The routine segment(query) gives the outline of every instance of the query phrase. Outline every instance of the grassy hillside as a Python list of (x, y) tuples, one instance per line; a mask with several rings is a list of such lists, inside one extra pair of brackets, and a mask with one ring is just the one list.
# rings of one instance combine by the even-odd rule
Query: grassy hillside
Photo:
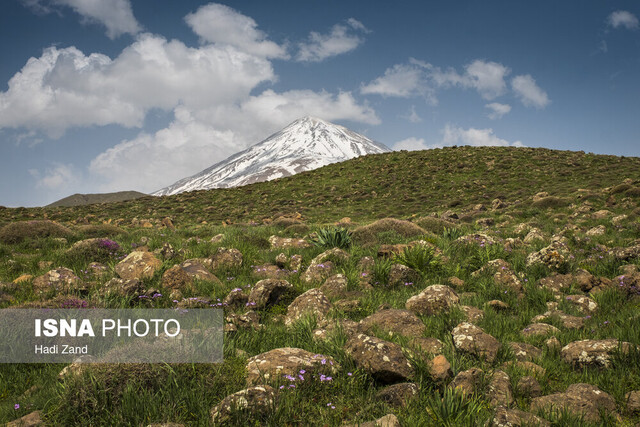
[(169, 216), (177, 223), (206, 222), (217, 225), (222, 221), (234, 222), (257, 222), (289, 213), (299, 212), (308, 221), (316, 223), (335, 221), (345, 216), (361, 221), (390, 216), (405, 217), (416, 214), (423, 215), (453, 207), (468, 207), (480, 203), (489, 204), (495, 197), (510, 202), (521, 201), (520, 208), (525, 209), (531, 205), (526, 199), (543, 190), (557, 197), (575, 196), (577, 189), (597, 190), (618, 184), (625, 178), (640, 180), (640, 158), (609, 156), (543, 149), (500, 147), (451, 147), (417, 152), (395, 152), (358, 158), (271, 182), (259, 183), (239, 188), (199, 191), (157, 198), (150, 196), (131, 201), (106, 205), (65, 208), (12, 209), (0, 211), (0, 222), (46, 216), (52, 220), (69, 221), (92, 214), (99, 220), (158, 219)]
[[(225, 425), (322, 426), (360, 425), (392, 413), (402, 426), (472, 426), (505, 425), (503, 415), (522, 418), (519, 425), (582, 426), (639, 426), (640, 420), (640, 344), (640, 159), (526, 148), (461, 148), (368, 156), (280, 180), (243, 187), (71, 208), (0, 209), (0, 307), (223, 308), (226, 319), (224, 362), (210, 365), (81, 365), (41, 364), (0, 366), (0, 423), (28, 416), (42, 419), (53, 425), (147, 425), (172, 422), (187, 425), (221, 425), (211, 419), (224, 398), (249, 387), (251, 357), (292, 346), (336, 362), (334, 371), (298, 367), (292, 376), (276, 375), (261, 381), (274, 387), (274, 403), (242, 411), (231, 411)], [(410, 370), (394, 378), (375, 371), (352, 350), (361, 335), (381, 339)], [(262, 305), (250, 304), (257, 282), (267, 277), (285, 280), (291, 286)], [(150, 275), (121, 283), (127, 255), (147, 252)], [(612, 348), (595, 358), (568, 352), (583, 340), (612, 340)], [(465, 348), (467, 324), (473, 324), (492, 337), (483, 353), (480, 344)], [(416, 294), (444, 291), (433, 305), (416, 306)], [(302, 294), (311, 291), (318, 299), (296, 319)], [(185, 273), (188, 263), (200, 263), (207, 273), (195, 278)], [(73, 280), (58, 284), (50, 271), (62, 267)], [(303, 247), (277, 247), (291, 237)], [(543, 404), (553, 400), (556, 411)]]

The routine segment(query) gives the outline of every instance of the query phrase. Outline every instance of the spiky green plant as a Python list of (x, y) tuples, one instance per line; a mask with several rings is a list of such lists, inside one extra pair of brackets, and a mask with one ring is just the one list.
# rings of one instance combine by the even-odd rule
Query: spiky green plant
[(315, 245), (324, 248), (335, 248), (346, 249), (350, 247), (352, 243), (352, 233), (347, 229), (340, 227), (328, 227), (320, 229), (316, 233), (316, 237), (311, 241)]
[(479, 420), (484, 418), (487, 411), (486, 405), (482, 401), (475, 397), (466, 396), (449, 388), (445, 388), (442, 394), (438, 393), (431, 395), (427, 402), (426, 408), (426, 412), (433, 422), (433, 425), (449, 427), (460, 426), (471, 426), (480, 425)]
[(442, 234), (444, 239), (451, 241), (455, 240), (460, 237), (464, 235), (464, 232), (458, 228), (457, 227), (453, 227), (449, 228), (445, 227)]
[(442, 265), (440, 259), (436, 256), (435, 251), (432, 247), (424, 245), (418, 245), (405, 248), (402, 253), (396, 254), (394, 257), (395, 262), (399, 263), (418, 271), (421, 275), (426, 276), (436, 274), (442, 270)]

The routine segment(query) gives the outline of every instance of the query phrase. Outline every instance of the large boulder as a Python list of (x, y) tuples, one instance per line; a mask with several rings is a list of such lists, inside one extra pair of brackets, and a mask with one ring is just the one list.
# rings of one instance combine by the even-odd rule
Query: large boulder
[(151, 278), (155, 272), (162, 264), (162, 262), (149, 252), (143, 251), (134, 251), (115, 266), (115, 271), (117, 275), (123, 279), (136, 279)]
[(310, 315), (315, 316), (317, 323), (322, 326), (322, 325), (326, 324), (326, 317), (332, 306), (330, 302), (320, 289), (313, 288), (299, 296), (289, 305), (287, 314), (284, 321), (285, 325), (290, 325), (305, 316)]
[(450, 388), (459, 393), (466, 395), (471, 395), (477, 392), (481, 382), (484, 372), (480, 369), (475, 367), (468, 370), (459, 372), (451, 382), (449, 385)]
[(567, 243), (565, 238), (555, 239), (549, 246), (543, 248), (539, 251), (529, 254), (526, 260), (526, 266), (529, 267), (538, 264), (543, 264), (552, 269), (559, 269), (566, 261), (569, 254)]
[(625, 353), (629, 353), (632, 343), (618, 341), (617, 339), (606, 339), (604, 340), (582, 340), (572, 342), (562, 348), (561, 353), (564, 361), (576, 367), (580, 368), (589, 366), (602, 367), (609, 367), (613, 355), (618, 351)]
[(500, 370), (496, 370), (491, 377), (486, 393), (489, 403), (492, 407), (503, 406), (510, 406), (514, 401), (510, 380), (510, 378), (506, 372)]
[(391, 383), (405, 381), (412, 379), (414, 375), (414, 370), (408, 360), (404, 355), (400, 346), (394, 343), (363, 334), (358, 334), (350, 337), (345, 346), (345, 352), (355, 360), (357, 366), (363, 369), (373, 377), (379, 381), (385, 383)]
[(508, 345), (511, 350), (514, 354), (515, 358), (519, 361), (532, 361), (537, 359), (542, 356), (542, 351), (536, 347), (530, 344), (526, 343), (513, 342), (509, 342)]
[(453, 341), (456, 349), (473, 355), (477, 357), (486, 359), (490, 363), (494, 361), (502, 344), (495, 338), (477, 326), (467, 322), (463, 322), (454, 328), (452, 332)]
[(576, 417), (584, 417), (584, 420), (592, 423), (596, 423), (600, 421), (600, 411), (604, 411), (609, 414), (616, 414), (616, 404), (614, 399), (609, 394), (590, 384), (579, 383), (570, 385), (564, 393), (556, 393), (549, 395), (534, 398), (531, 403), (531, 411), (545, 410), (559, 413), (565, 411)]
[(491, 427), (550, 427), (551, 425), (549, 422), (531, 413), (516, 409), (509, 409), (503, 406), (501, 406), (496, 409), (494, 416), (489, 425)]
[(306, 283), (315, 283), (323, 281), (335, 273), (335, 265), (333, 261), (345, 261), (349, 259), (350, 255), (342, 249), (336, 248), (332, 248), (320, 254), (313, 259), (305, 272), (301, 276), (302, 281)]
[(525, 328), (521, 332), (523, 336), (527, 337), (536, 336), (542, 336), (554, 334), (561, 332), (559, 329), (551, 325), (544, 323), (534, 323), (529, 325)]
[(299, 238), (292, 238), (280, 237), (273, 235), (268, 239), (271, 245), (271, 249), (277, 249), (300, 248), (308, 248), (312, 246), (310, 243), (303, 239)]
[(259, 309), (265, 308), (269, 306), (277, 304), (285, 294), (293, 289), (293, 285), (285, 280), (271, 279), (263, 279), (256, 283), (254, 287), (251, 290), (248, 300), (248, 304), (254, 308)]
[(336, 274), (326, 279), (325, 283), (319, 289), (326, 295), (330, 297), (339, 297), (344, 295), (347, 289), (348, 282), (346, 277), (342, 274)]
[(259, 386), (250, 387), (232, 394), (226, 397), (217, 405), (211, 409), (211, 417), (214, 425), (223, 425), (232, 422), (234, 413), (239, 412), (249, 416), (253, 420), (258, 420), (262, 417), (266, 416), (270, 412), (275, 409), (276, 394), (273, 388), (267, 385), (257, 385)]
[(221, 269), (227, 270), (240, 267), (242, 265), (243, 257), (242, 253), (238, 250), (234, 248), (229, 248), (221, 247), (210, 257), (211, 261), (211, 269), (214, 271)]
[(421, 337), (427, 329), (424, 323), (414, 314), (410, 310), (392, 309), (381, 310), (361, 320), (360, 323), (363, 332), (370, 333), (374, 328), (378, 328), (392, 335), (403, 335), (409, 337)]
[(417, 282), (420, 278), (420, 274), (415, 270), (411, 268), (401, 264), (393, 264), (391, 267), (388, 278), (388, 283), (390, 287), (408, 286), (412, 285)]
[(75, 275), (73, 271), (67, 268), (63, 267), (51, 270), (41, 276), (37, 277), (33, 280), (33, 288), (36, 293), (45, 293), (54, 290), (57, 292), (63, 292), (65, 293), (74, 290), (80, 289), (84, 287), (79, 277)]
[(248, 361), (246, 366), (247, 374), (247, 384), (254, 385), (272, 381), (281, 381), (286, 377), (297, 377), (301, 369), (310, 374), (325, 372), (330, 373), (336, 373), (339, 366), (333, 358), (319, 354), (315, 354), (299, 348), (286, 347), (271, 350), (252, 357)]
[(441, 313), (449, 311), (455, 305), (459, 303), (459, 297), (453, 289), (445, 285), (431, 285), (426, 288), (420, 293), (409, 298), (405, 305), (407, 309), (419, 315), (437, 315)]

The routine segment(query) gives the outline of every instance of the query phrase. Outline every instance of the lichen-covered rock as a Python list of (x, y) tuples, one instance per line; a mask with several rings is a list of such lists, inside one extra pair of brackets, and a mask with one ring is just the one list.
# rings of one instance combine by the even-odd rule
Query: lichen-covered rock
[(392, 287), (407, 286), (413, 285), (415, 283), (420, 279), (420, 274), (415, 270), (411, 268), (401, 264), (393, 264), (389, 272), (388, 281), (388, 285)]
[(503, 406), (497, 408), (493, 418), (491, 421), (490, 427), (550, 427), (551, 425), (549, 422), (531, 413), (516, 409), (509, 409)]
[(387, 383), (391, 383), (410, 380), (414, 375), (414, 370), (408, 360), (404, 355), (400, 346), (394, 343), (363, 334), (358, 334), (350, 337), (345, 346), (345, 350), (355, 361), (357, 366), (363, 369), (380, 382)]
[(217, 405), (211, 409), (211, 417), (214, 425), (223, 425), (231, 422), (234, 412), (240, 411), (248, 415), (254, 420), (258, 420), (262, 417), (266, 416), (270, 412), (275, 409), (276, 394), (273, 388), (267, 385), (257, 385), (259, 386), (250, 387), (232, 394), (226, 397)]
[(101, 294), (106, 295), (113, 295), (135, 297), (143, 294), (144, 290), (143, 283), (137, 279), (129, 279), (113, 278), (104, 284), (100, 291)]
[(229, 331), (234, 331), (238, 329), (251, 329), (256, 330), (260, 329), (264, 326), (259, 323), (260, 316), (257, 312), (253, 311), (249, 311), (241, 315), (233, 313), (229, 314), (225, 319), (227, 323), (234, 326), (226, 329)]
[(282, 279), (289, 275), (289, 271), (282, 268), (277, 265), (271, 264), (265, 264), (253, 266), (253, 273), (257, 276), (261, 278)]
[(308, 248), (312, 246), (310, 243), (303, 239), (299, 238), (292, 238), (280, 237), (273, 235), (268, 239), (271, 245), (271, 249), (277, 249), (300, 248)]
[(287, 376), (297, 377), (300, 370), (304, 370), (309, 374), (322, 372), (323, 373), (335, 373), (339, 367), (332, 357), (319, 354), (315, 354), (299, 348), (286, 347), (271, 350), (252, 357), (248, 361), (246, 366), (247, 374), (247, 383), (250, 385), (259, 384), (270, 381), (281, 381)]
[(510, 406), (514, 401), (512, 389), (511, 390), (510, 378), (506, 372), (500, 370), (496, 370), (492, 374), (486, 393), (489, 403), (492, 407), (503, 406)]
[(616, 406), (615, 401), (609, 394), (590, 384), (579, 383), (570, 385), (564, 393), (556, 393), (549, 395), (534, 398), (531, 403), (531, 411), (545, 410), (555, 412), (568, 411), (572, 416), (584, 417), (585, 421), (595, 423), (600, 421), (600, 411), (604, 411), (610, 414), (616, 415)]
[(477, 357), (486, 359), (490, 363), (494, 361), (501, 346), (500, 342), (495, 338), (477, 326), (467, 322), (463, 322), (454, 328), (452, 332), (453, 341), (456, 349), (476, 356)]
[(330, 297), (338, 297), (343, 296), (347, 289), (347, 278), (342, 274), (336, 274), (326, 279), (325, 283), (319, 289), (326, 295)]
[(515, 342), (509, 342), (508, 345), (515, 357), (519, 361), (532, 361), (537, 359), (542, 356), (542, 350), (539, 349), (531, 344)]
[(562, 348), (561, 353), (564, 361), (576, 367), (580, 368), (590, 366), (602, 367), (606, 368), (610, 365), (613, 354), (619, 350), (623, 353), (627, 353), (631, 350), (632, 343), (618, 341), (617, 339), (606, 339), (604, 340), (582, 340), (572, 342)]
[(320, 289), (312, 288), (296, 298), (288, 307), (288, 311), (285, 317), (284, 323), (288, 326), (305, 316), (309, 315), (314, 316), (317, 322), (321, 326), (326, 324), (326, 317), (332, 306), (330, 302)]
[(243, 257), (242, 253), (238, 250), (234, 248), (229, 248), (221, 247), (210, 257), (211, 261), (211, 268), (214, 272), (219, 269), (227, 269), (225, 270), (236, 268), (242, 266)]
[(63, 292), (65, 293), (74, 290), (83, 289), (84, 287), (79, 277), (75, 275), (73, 271), (67, 268), (63, 267), (51, 270), (41, 276), (37, 277), (33, 280), (33, 287), (35, 292), (40, 293), (45, 293), (54, 290), (57, 292)]
[(459, 303), (459, 297), (453, 289), (445, 285), (433, 285), (427, 287), (420, 293), (409, 298), (405, 305), (407, 309), (419, 315), (437, 315), (441, 313), (449, 311), (455, 305)]
[(115, 272), (121, 278), (126, 280), (133, 279), (151, 278), (157, 269), (161, 266), (162, 262), (156, 258), (153, 254), (145, 251), (134, 251), (115, 266)]
[(555, 319), (559, 320), (564, 328), (569, 329), (579, 329), (583, 327), (585, 321), (584, 317), (580, 317), (569, 315), (559, 310), (552, 308), (544, 313), (536, 316), (531, 319), (531, 321), (536, 323), (551, 319)]
[(414, 314), (411, 311), (398, 309), (381, 310), (361, 320), (360, 323), (363, 332), (370, 333), (375, 327), (387, 332), (391, 335), (403, 335), (409, 337), (421, 337), (427, 329), (424, 323)]
[(467, 321), (471, 323), (475, 323), (481, 321), (484, 317), (484, 311), (478, 308), (471, 306), (460, 306), (460, 308), (465, 315), (467, 319)]
[(591, 314), (595, 312), (598, 308), (598, 304), (591, 298), (587, 296), (581, 295), (569, 295), (565, 297), (565, 301), (566, 301), (577, 308), (583, 313), (587, 314)]
[(558, 269), (565, 263), (569, 253), (566, 240), (564, 237), (559, 239), (555, 240), (548, 246), (540, 250), (540, 251), (529, 254), (526, 260), (526, 266), (529, 267), (536, 264), (543, 264), (552, 269)]
[(247, 306), (249, 296), (244, 292), (242, 288), (233, 288), (229, 293), (223, 300), (223, 304), (231, 308), (235, 308)]
[(195, 279), (205, 281), (209, 281), (221, 284), (220, 280), (207, 269), (204, 264), (195, 260), (186, 260), (179, 265), (192, 279)]
[(175, 265), (165, 271), (162, 277), (162, 286), (166, 288), (173, 289), (178, 289), (182, 291), (192, 287), (193, 280), (179, 265)]
[(525, 328), (521, 332), (523, 336), (527, 337), (534, 336), (555, 334), (560, 332), (559, 329), (551, 325), (543, 323), (534, 323), (529, 325)]
[(401, 427), (400, 422), (394, 414), (388, 414), (384, 416), (373, 421), (369, 421), (356, 424), (348, 425), (345, 424), (344, 427)]
[(455, 391), (467, 395), (472, 395), (477, 392), (482, 379), (483, 373), (482, 369), (476, 368), (471, 368), (471, 369), (464, 371), (459, 372), (451, 382), (448, 386)]
[(518, 391), (522, 396), (530, 398), (534, 397), (538, 397), (542, 395), (542, 389), (539, 383), (534, 376), (522, 376), (518, 382), (516, 387)]
[(5, 427), (28, 427), (43, 426), (45, 425), (42, 414), (42, 411), (36, 411), (28, 414), (20, 418), (13, 421), (7, 423)]
[(626, 406), (628, 412), (634, 414), (640, 414), (640, 390), (635, 390), (625, 394), (625, 398)]
[(384, 388), (375, 395), (376, 400), (384, 401), (390, 405), (398, 408), (402, 407), (406, 407), (410, 400), (416, 396), (419, 390), (417, 384), (408, 382), (390, 385)]
[(327, 261), (315, 264), (312, 263), (302, 275), (301, 278), (303, 282), (308, 283), (319, 283), (326, 279), (335, 273), (335, 264), (331, 261)]
[(248, 302), (251, 307), (258, 309), (262, 309), (278, 303), (287, 292), (293, 289), (293, 286), (285, 280), (271, 279), (263, 279), (256, 283), (249, 295)]
[(409, 346), (419, 352), (433, 354), (441, 354), (444, 348), (444, 344), (436, 338), (428, 337), (415, 337), (409, 341)]

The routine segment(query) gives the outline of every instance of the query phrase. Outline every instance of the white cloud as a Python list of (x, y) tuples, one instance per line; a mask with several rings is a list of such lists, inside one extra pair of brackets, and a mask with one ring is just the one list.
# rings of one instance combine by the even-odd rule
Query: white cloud
[(397, 64), (385, 71), (384, 75), (373, 80), (369, 83), (361, 86), (361, 94), (374, 94), (393, 97), (402, 97), (423, 96), (431, 105), (437, 105), (437, 100), (435, 93), (437, 88), (448, 88), (456, 86), (475, 89), (484, 99), (491, 100), (506, 93), (507, 87), (505, 78), (510, 72), (509, 68), (499, 63), (476, 60), (465, 66), (462, 75), (452, 68), (443, 70), (428, 63), (411, 58), (408, 64)]
[(232, 46), (241, 51), (254, 55), (270, 58), (288, 58), (285, 48), (267, 39), (266, 34), (258, 29), (256, 21), (227, 6), (215, 3), (211, 3), (200, 7), (197, 11), (186, 16), (185, 21), (200, 38), (203, 43), (209, 42), (224, 45)]
[(441, 143), (442, 146), (458, 145), (483, 146), (513, 146), (520, 147), (524, 146), (521, 141), (510, 142), (496, 136), (491, 128), (483, 129), (479, 129), (473, 128), (465, 129), (447, 124), (443, 130), (443, 137)]
[(505, 78), (510, 72), (509, 68), (501, 64), (494, 62), (488, 62), (481, 60), (476, 60), (466, 65), (464, 73), (460, 74), (452, 68), (444, 71), (436, 67), (431, 68), (429, 77), (434, 81), (437, 86), (442, 87), (459, 86), (465, 88), (474, 88), (485, 99), (490, 100), (502, 95), (506, 92), (506, 85)]
[(487, 115), (492, 120), (503, 118), (502, 117), (507, 114), (511, 111), (511, 106), (507, 104), (495, 103), (486, 104), (485, 107), (491, 110)]
[(428, 149), (434, 147), (428, 146), (423, 138), (410, 137), (403, 140), (397, 142), (392, 146), (395, 151), (403, 150), (412, 151), (423, 150)]
[(610, 14), (607, 19), (607, 24), (616, 29), (622, 27), (631, 30), (635, 30), (639, 28), (639, 20), (635, 15), (630, 12), (622, 10), (618, 10)]
[(550, 102), (547, 93), (538, 86), (531, 75), (520, 75), (512, 78), (511, 85), (513, 90), (521, 101), (526, 106), (532, 106), (539, 109), (546, 107)]
[(29, 169), (29, 173), (36, 181), (36, 188), (43, 188), (47, 190), (60, 190), (77, 184), (80, 180), (79, 174), (76, 171), (72, 165), (67, 165), (53, 161), (51, 167), (46, 168), (43, 173), (35, 169)]
[(53, 137), (60, 137), (69, 127), (115, 124), (130, 127), (141, 126), (146, 113), (151, 108), (170, 110), (181, 104), (196, 109), (215, 103), (233, 102), (245, 98), (256, 85), (275, 78), (271, 64), (265, 59), (243, 53), (232, 48), (209, 45), (198, 48), (190, 48), (178, 41), (169, 41), (156, 35), (142, 34), (115, 59), (97, 53), (86, 55), (74, 47), (59, 49), (53, 47), (46, 49), (40, 58), (31, 58), (23, 68), (11, 78), (6, 92), (0, 92), (0, 127), (21, 127), (43, 131)]
[(39, 13), (50, 13), (55, 11), (59, 13), (56, 6), (66, 6), (71, 8), (82, 17), (84, 23), (99, 23), (106, 27), (108, 37), (113, 39), (123, 34), (137, 34), (142, 28), (133, 15), (131, 4), (129, 0), (23, 0), (23, 3), (34, 10)]
[(400, 117), (407, 120), (412, 123), (419, 123), (423, 121), (423, 119), (419, 116), (417, 112), (416, 113), (415, 105), (412, 105), (409, 110), (407, 114)]
[(347, 21), (347, 25), (339, 24), (334, 25), (328, 34), (323, 34), (316, 32), (311, 32), (307, 41), (298, 44), (299, 50), (295, 60), (302, 62), (319, 62), (327, 58), (352, 51), (364, 42), (364, 38), (354, 32), (366, 33), (368, 31), (362, 23), (352, 18)]
[(397, 64), (385, 71), (384, 75), (375, 79), (366, 85), (362, 85), (360, 90), (363, 95), (374, 94), (386, 97), (397, 97), (406, 98), (416, 96), (422, 96), (432, 105), (438, 104), (433, 89), (428, 85), (426, 70), (431, 69), (430, 65), (412, 59), (408, 64)]

